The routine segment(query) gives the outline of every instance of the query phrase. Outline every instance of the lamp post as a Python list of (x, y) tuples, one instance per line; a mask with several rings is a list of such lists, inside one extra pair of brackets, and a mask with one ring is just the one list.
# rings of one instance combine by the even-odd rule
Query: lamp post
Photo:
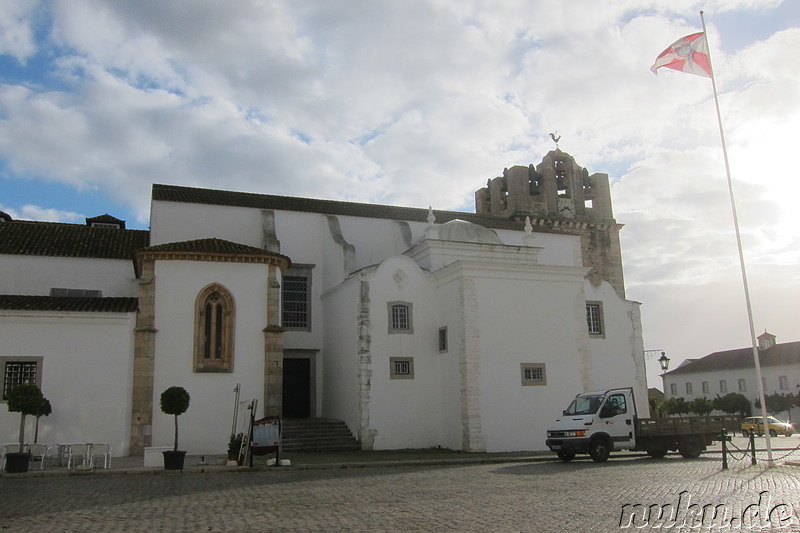
[(669, 367), (670, 359), (666, 356), (664, 351), (661, 351), (661, 357), (657, 360), (661, 368), (662, 372), (661, 376), (662, 380), (662, 387), (664, 391), (666, 398), (666, 387), (665, 376)]

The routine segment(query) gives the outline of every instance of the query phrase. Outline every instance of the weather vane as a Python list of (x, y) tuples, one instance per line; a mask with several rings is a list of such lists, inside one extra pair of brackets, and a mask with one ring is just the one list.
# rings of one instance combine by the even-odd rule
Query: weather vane
[(554, 133), (550, 133), (549, 135), (556, 145), (556, 148), (559, 149), (559, 145), (558, 144), (561, 138), (557, 131)]

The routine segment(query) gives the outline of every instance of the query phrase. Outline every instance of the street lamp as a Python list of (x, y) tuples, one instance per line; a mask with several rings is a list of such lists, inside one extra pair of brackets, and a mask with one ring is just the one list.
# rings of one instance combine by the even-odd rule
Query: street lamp
[(666, 357), (665, 352), (661, 351), (661, 356), (658, 360), (658, 362), (663, 372), (667, 371), (669, 367), (670, 359)]

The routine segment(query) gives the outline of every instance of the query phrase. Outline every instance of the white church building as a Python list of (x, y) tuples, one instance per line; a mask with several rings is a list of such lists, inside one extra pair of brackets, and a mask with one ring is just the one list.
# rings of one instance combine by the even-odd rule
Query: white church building
[[(36, 381), (52, 404), (53, 414), (40, 420), (39, 442), (110, 442), (116, 456), (141, 455), (146, 447), (172, 444), (173, 419), (159, 410), (159, 394), (172, 384), (185, 387), (192, 397), (189, 409), (180, 419), (180, 447), (192, 454), (224, 453), (230, 436), (236, 384), (243, 398), (259, 399), (258, 416), (319, 417), (343, 420), (363, 449), (444, 448), (472, 451), (542, 450), (547, 426), (578, 392), (609, 387), (633, 386), (640, 413), (647, 414), (648, 404), (639, 303), (626, 300), (618, 233), (622, 226), (614, 221), (607, 174), (590, 174), (557, 148), (536, 165), (511, 167), (476, 192), (476, 213), (341, 202), (154, 184), (149, 231), (125, 229), (125, 222), (108, 215), (87, 219), (86, 225), (21, 221), (0, 213), (0, 370), (4, 375), (2, 403), (10, 387), (19, 382)], [(19, 415), (0, 406), (0, 440), (12, 442), (17, 438)]]

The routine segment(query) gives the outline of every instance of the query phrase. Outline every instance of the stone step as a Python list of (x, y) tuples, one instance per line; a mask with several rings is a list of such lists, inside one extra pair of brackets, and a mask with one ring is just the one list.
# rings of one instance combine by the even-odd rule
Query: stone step
[(316, 418), (306, 419), (283, 419), (282, 424), (282, 450), (287, 451), (333, 451), (360, 450), (360, 445), (349, 430), (344, 422), (340, 420)]

